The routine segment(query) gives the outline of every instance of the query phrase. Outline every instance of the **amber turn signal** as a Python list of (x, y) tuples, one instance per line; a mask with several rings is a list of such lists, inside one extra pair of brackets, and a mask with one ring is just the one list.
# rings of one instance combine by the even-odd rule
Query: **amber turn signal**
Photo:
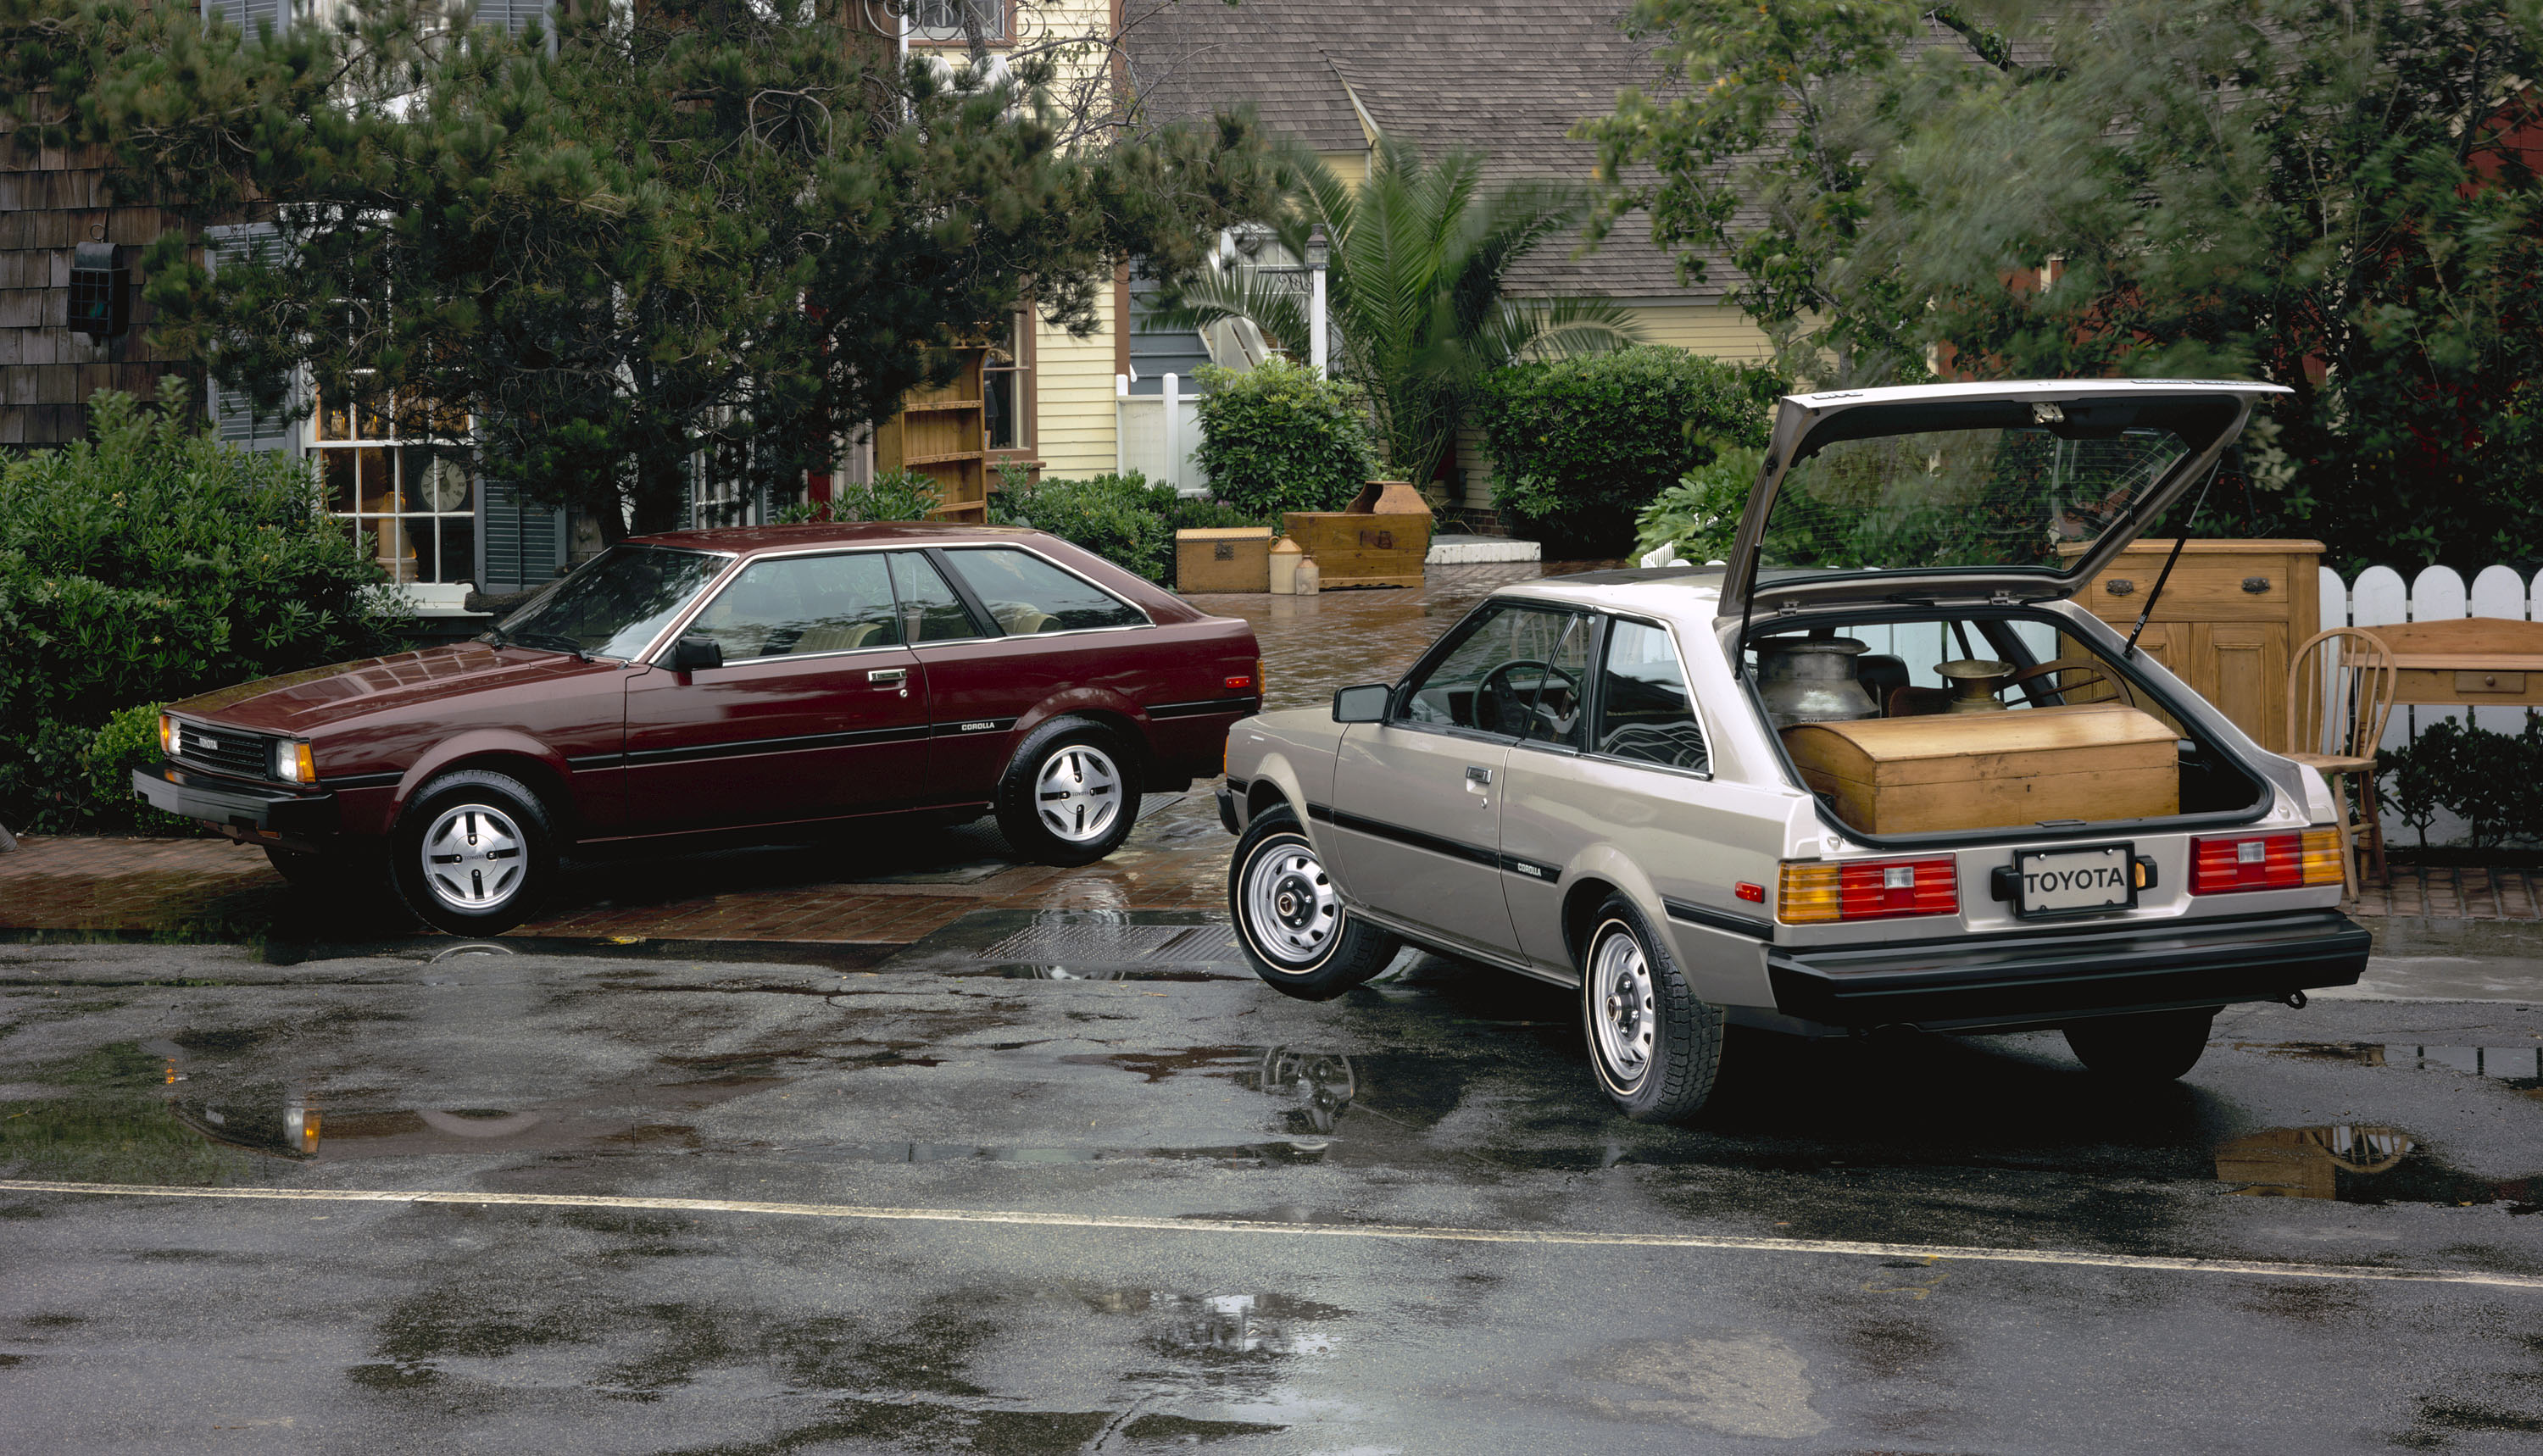
[(317, 779), (311, 745), (305, 742), (285, 741), (274, 742), (272, 763), (274, 776), (283, 781), (302, 784), (315, 784)]
[(175, 756), (178, 750), (178, 733), (177, 721), (170, 715), (162, 714), (159, 719), (159, 735), (163, 752), (170, 756)]

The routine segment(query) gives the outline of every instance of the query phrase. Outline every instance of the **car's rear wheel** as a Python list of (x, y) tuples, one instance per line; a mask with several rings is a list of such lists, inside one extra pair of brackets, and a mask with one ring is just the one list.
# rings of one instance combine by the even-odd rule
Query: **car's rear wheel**
[(1083, 719), (1059, 718), (1036, 728), (1014, 754), (1000, 784), (996, 806), (1000, 827), (1012, 847), (1029, 859), (1051, 866), (1077, 866), (1101, 860), (1126, 839), (1137, 817), (1140, 797), (1134, 753), (1116, 731)]
[(452, 934), (479, 936), (497, 934), (528, 918), (551, 890), (556, 872), (556, 839), (549, 811), (534, 791), (506, 774), (465, 769), (432, 780), (404, 810), (393, 835), (392, 864), (394, 882), (409, 907), (423, 919)]
[(1265, 981), (1285, 994), (1304, 1000), (1328, 1000), (1377, 975), (1401, 950), (1401, 939), (1350, 914), (1328, 868), (1291, 810), (1281, 807), (1257, 815), (1238, 842), (1230, 867), (1230, 910), (1249, 959)]
[(2066, 1026), (2062, 1031), (2072, 1052), (2091, 1072), (2114, 1081), (2151, 1085), (2174, 1081), (2190, 1072), (2204, 1052), (2216, 1007), (2098, 1018)]
[(1612, 895), (1598, 908), (1580, 954), (1582, 1019), (1593, 1070), (1602, 1090), (1626, 1116), (1640, 1121), (1673, 1121), (1692, 1115), (1707, 1103), (1718, 1074), (1724, 1031), (1723, 1012), (1694, 995), (1665, 941), (1654, 933), (1638, 908), (1624, 895)]

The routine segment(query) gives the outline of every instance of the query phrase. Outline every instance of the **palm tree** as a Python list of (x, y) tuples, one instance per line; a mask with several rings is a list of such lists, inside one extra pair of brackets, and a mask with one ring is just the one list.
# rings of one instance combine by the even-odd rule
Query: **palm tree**
[[(1473, 381), (1484, 372), (1525, 358), (1599, 352), (1637, 343), (1637, 333), (1622, 307), (1602, 297), (1509, 298), (1501, 289), (1510, 268), (1532, 250), (1581, 224), (1589, 203), (1583, 190), (1550, 182), (1516, 181), (1485, 186), (1480, 154), (1454, 149), (1431, 164), (1410, 143), (1382, 137), (1369, 174), (1356, 192), (1321, 161), (1305, 162), (1297, 204), (1272, 229), (1289, 256), (1303, 258), (1310, 227), (1322, 224), (1332, 249), (1327, 287), (1333, 372), (1364, 395), (1389, 468), (1396, 476), (1426, 487), (1452, 440)], [(1306, 295), (1277, 278), (1232, 270), (1175, 282), (1162, 291), (1158, 320), (1178, 329), (1245, 318), (1293, 358), (1305, 354), (1309, 338)]]

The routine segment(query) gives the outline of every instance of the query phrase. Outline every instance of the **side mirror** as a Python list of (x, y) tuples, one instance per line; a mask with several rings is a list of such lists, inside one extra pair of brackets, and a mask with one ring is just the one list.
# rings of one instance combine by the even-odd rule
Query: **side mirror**
[(1338, 724), (1379, 723), (1384, 721), (1391, 697), (1392, 687), (1382, 684), (1347, 687), (1336, 691), (1333, 699), (1332, 718)]
[(688, 634), (676, 639), (668, 664), (675, 671), (685, 673), (724, 666), (724, 659), (720, 644), (713, 638), (700, 634)]

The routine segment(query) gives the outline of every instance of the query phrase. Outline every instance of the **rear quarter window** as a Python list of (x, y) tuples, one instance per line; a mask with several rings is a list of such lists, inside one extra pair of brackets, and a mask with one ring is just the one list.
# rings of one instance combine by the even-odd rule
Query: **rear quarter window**
[(947, 557), (986, 608), (1003, 636), (1014, 637), (1059, 632), (1147, 625), (1147, 618), (1138, 609), (1030, 552), (1011, 548), (971, 548), (949, 551)]

